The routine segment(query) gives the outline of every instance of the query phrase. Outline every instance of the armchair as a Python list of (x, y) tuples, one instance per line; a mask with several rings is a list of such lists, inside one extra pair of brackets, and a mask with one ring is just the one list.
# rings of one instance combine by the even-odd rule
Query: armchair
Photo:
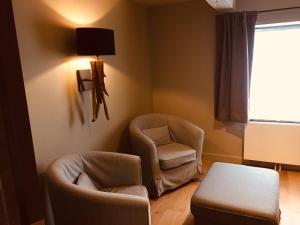
[[(146, 188), (141, 185), (141, 167), (139, 157), (117, 153), (105, 152), (85, 152), (66, 156), (59, 159), (50, 165), (46, 173), (47, 179), (47, 187), (55, 225), (81, 225), (85, 224), (92, 225), (115, 225), (119, 224), (130, 225), (150, 225), (150, 207)], [(99, 190), (89, 189), (76, 184), (78, 178), (84, 171)]]
[[(201, 159), (204, 137), (204, 131), (195, 125), (187, 121), (175, 116), (164, 114), (148, 114), (135, 118), (130, 125), (130, 130), (132, 149), (133, 153), (141, 157), (142, 165), (143, 183), (147, 188), (150, 195), (154, 197), (159, 197), (164, 191), (176, 188), (193, 179), (198, 179), (200, 176), (202, 165)], [(150, 129), (151, 133), (155, 133), (155, 128), (161, 129), (162, 127), (167, 127), (170, 135), (170, 142), (159, 145), (148, 135)], [(160, 137), (163, 130), (158, 131), (158, 139), (169, 139)]]

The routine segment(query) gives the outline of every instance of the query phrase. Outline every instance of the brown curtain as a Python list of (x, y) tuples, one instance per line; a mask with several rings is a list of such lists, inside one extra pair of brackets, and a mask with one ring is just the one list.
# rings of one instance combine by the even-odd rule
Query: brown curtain
[(248, 109), (249, 93), (251, 70), (253, 54), (255, 27), (257, 16), (257, 12), (238, 12), (236, 13), (229, 13), (222, 15), (218, 15), (216, 19), (216, 26), (217, 30), (216, 37), (217, 43), (216, 50), (217, 62), (216, 75), (215, 116), (217, 120), (224, 121), (231, 121), (244, 123), (248, 121)]

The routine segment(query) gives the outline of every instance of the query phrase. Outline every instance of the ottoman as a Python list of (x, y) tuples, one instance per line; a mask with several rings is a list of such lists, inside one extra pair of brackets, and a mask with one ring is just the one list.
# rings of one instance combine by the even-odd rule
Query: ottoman
[(223, 163), (214, 163), (210, 169), (207, 175), (201, 183), (193, 195), (191, 202), (191, 211), (194, 216), (196, 225), (279, 225), (280, 218), (279, 201), (279, 176), (277, 172), (269, 169), (259, 168), (233, 164)]

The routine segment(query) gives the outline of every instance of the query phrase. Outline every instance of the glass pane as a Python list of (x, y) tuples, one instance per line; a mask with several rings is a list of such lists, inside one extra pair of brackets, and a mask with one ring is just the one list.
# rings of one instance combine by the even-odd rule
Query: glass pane
[(263, 29), (256, 30), (253, 64), (250, 93), (250, 119), (262, 120), (285, 121), (289, 121), (300, 122), (300, 26), (292, 26), (288, 27), (283, 27)]

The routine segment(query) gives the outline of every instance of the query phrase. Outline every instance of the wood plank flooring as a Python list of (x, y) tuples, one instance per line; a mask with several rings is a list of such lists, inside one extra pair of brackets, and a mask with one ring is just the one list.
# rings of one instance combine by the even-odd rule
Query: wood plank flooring
[[(151, 209), (152, 225), (193, 225), (193, 218), (190, 212), (190, 200), (193, 193), (197, 187), (199, 183), (195, 182), (192, 182), (176, 190), (163, 195), (157, 200), (151, 200)], [(282, 171), (280, 174), (280, 207), (282, 212), (282, 216), (281, 225), (300, 225), (300, 172)], [(211, 165), (211, 161), (204, 161), (204, 175)]]

